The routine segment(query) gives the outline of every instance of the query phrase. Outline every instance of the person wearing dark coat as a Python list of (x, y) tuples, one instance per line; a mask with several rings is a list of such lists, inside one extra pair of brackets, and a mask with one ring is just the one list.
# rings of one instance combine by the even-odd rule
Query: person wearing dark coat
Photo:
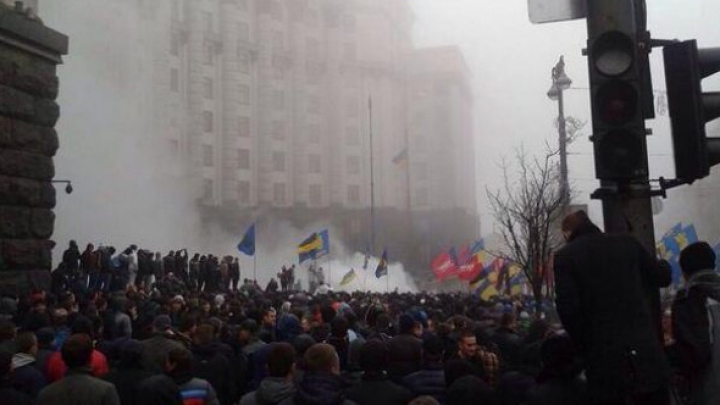
[(715, 272), (716, 256), (711, 246), (705, 242), (696, 242), (683, 249), (680, 255), (680, 266), (686, 282), (684, 287), (676, 293), (672, 306), (672, 316), (673, 344), (667, 349), (672, 365), (686, 381), (684, 394), (688, 399), (688, 404), (720, 404), (720, 360), (714, 355), (720, 352), (720, 338), (717, 331), (717, 324), (720, 324), (720, 275)]
[(276, 405), (285, 400), (290, 398), (295, 394), (297, 389), (293, 381), (294, 377), (295, 351), (291, 344), (282, 342), (283, 343), (273, 343), (268, 354), (267, 362), (268, 376), (261, 381), (257, 390), (244, 395), (240, 401), (240, 405)]
[(445, 405), (465, 405), (470, 404), (497, 405), (497, 398), (496, 394), (490, 385), (478, 377), (473, 375), (466, 375), (453, 382), (448, 389), (446, 397)]
[(142, 356), (143, 346), (139, 342), (130, 340), (126, 342), (119, 350), (120, 356), (120, 360), (117, 366), (102, 378), (113, 384), (117, 391), (122, 405), (143, 405), (142, 398), (137, 388), (141, 382), (154, 375), (151, 371), (145, 370), (142, 365)]
[(221, 405), (229, 405), (234, 398), (235, 392), (235, 383), (229, 358), (221, 350), (221, 346), (214, 341), (214, 329), (212, 325), (205, 323), (198, 326), (194, 334), (194, 344), (192, 348), (193, 362), (193, 376), (206, 380), (213, 386)]
[(437, 336), (432, 334), (427, 334), (423, 341), (423, 365), (421, 370), (410, 374), (404, 378), (404, 385), (416, 396), (428, 395), (434, 397), (439, 403), (444, 403), (446, 393), (446, 389), (444, 367), (442, 360), (444, 356), (444, 349), (445, 345), (442, 339)]
[(16, 336), (15, 341), (18, 352), (14, 355), (12, 360), (13, 366), (13, 377), (12, 379), (13, 385), (18, 391), (22, 392), (32, 398), (36, 398), (39, 392), (47, 385), (47, 381), (43, 373), (38, 370), (35, 365), (38, 348), (38, 342), (34, 333), (30, 332), (22, 332)]
[(586, 392), (586, 382), (580, 377), (583, 367), (573, 343), (569, 336), (562, 334), (548, 338), (542, 345), (541, 352), (543, 366), (537, 378), (538, 385), (529, 393), (525, 405), (581, 405), (587, 403)]
[(142, 359), (144, 368), (158, 374), (164, 371), (168, 353), (175, 348), (185, 348), (173, 331), (170, 318), (166, 315), (158, 315), (153, 322), (153, 335), (149, 338), (142, 341), (143, 349)]
[(589, 396), (594, 404), (622, 404), (631, 399), (636, 404), (668, 404), (670, 371), (662, 347), (659, 289), (668, 286), (671, 280), (669, 267), (660, 262), (633, 237), (623, 234), (605, 235), (590, 220), (583, 210), (568, 215), (563, 221), (562, 230), (568, 243), (555, 254), (554, 265), (557, 310), (563, 325), (585, 362)]
[(391, 381), (387, 377), (386, 372), (388, 361), (388, 349), (384, 342), (377, 340), (369, 340), (360, 349), (359, 360), (360, 366), (363, 371), (362, 379), (359, 385), (349, 389), (346, 393), (349, 399), (360, 405), (406, 405), (413, 397), (412, 393), (405, 388)]
[(61, 349), (62, 359), (68, 368), (67, 374), (61, 379), (45, 387), (38, 395), (37, 402), (44, 405), (65, 405), (69, 404), (86, 405), (120, 405), (118, 394), (113, 385), (91, 375), (90, 363), (93, 350), (93, 346), (90, 336), (83, 334), (75, 334), (70, 336)]
[(319, 343), (309, 348), (304, 355), (305, 374), (299, 384), (295, 395), (281, 402), (280, 405), (355, 405), (355, 403), (345, 398), (343, 383), (340, 377), (340, 362), (337, 354), (331, 345)]
[(410, 315), (404, 314), (399, 317), (399, 334), (388, 341), (387, 345), (390, 355), (389, 359), (388, 372), (389, 377), (394, 380), (399, 381), (406, 376), (420, 369), (422, 362), (422, 341), (413, 334), (414, 320)]
[(12, 371), (12, 354), (4, 351), (0, 351), (0, 405), (32, 405), (33, 401), (30, 397), (14, 388), (11, 381)]
[(513, 312), (503, 314), (500, 320), (500, 325), (489, 339), (497, 346), (505, 369), (512, 369), (520, 364), (521, 359), (522, 345), (522, 339), (516, 330), (516, 318)]

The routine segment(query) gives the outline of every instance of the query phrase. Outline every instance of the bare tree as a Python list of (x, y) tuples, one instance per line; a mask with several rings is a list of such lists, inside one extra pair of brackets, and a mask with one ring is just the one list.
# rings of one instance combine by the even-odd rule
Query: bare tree
[[(558, 152), (548, 149), (543, 157), (529, 156), (521, 146), (515, 153), (514, 165), (510, 166), (505, 158), (500, 165), (503, 171), (503, 187), (495, 191), (487, 190), (488, 198), (501, 235), (507, 248), (506, 256), (521, 267), (531, 287), (536, 306), (536, 313), (541, 309), (543, 285), (547, 279), (551, 255), (561, 242), (557, 226), (567, 206), (569, 197), (562, 192), (558, 159)], [(513, 177), (509, 171), (510, 167), (518, 170)]]

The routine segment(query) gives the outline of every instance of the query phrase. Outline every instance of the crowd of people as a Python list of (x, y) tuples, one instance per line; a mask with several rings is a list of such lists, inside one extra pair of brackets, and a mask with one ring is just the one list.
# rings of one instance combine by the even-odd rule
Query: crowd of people
[[(499, 297), (487, 302), (470, 293), (405, 293), (335, 292), (324, 289), (311, 293), (294, 288), (294, 267), (280, 270), (281, 286), (269, 284), (265, 290), (249, 279), (238, 287), (239, 269), (236, 258), (194, 255), (190, 260), (185, 249), (162, 256), (131, 246), (117, 255), (111, 247), (89, 245), (82, 254), (72, 242), (49, 291), (35, 290), (19, 296), (5, 293), (0, 302), (0, 404), (245, 405), (388, 405), (481, 404), (514, 405), (574, 404), (667, 404), (672, 403), (717, 404), (716, 348), (720, 347), (720, 277), (713, 271), (715, 256), (707, 244), (696, 243), (683, 250), (680, 261), (687, 283), (668, 309), (673, 326), (661, 331), (661, 308), (654, 305), (657, 291), (665, 284), (665, 267), (630, 239), (602, 234), (584, 215), (577, 215), (562, 224), (568, 244), (556, 256), (557, 313), (550, 301), (536, 314), (530, 297)], [(627, 272), (624, 286), (613, 294), (604, 287), (605, 277), (614, 277), (616, 272)], [(626, 265), (604, 271), (594, 267), (610, 266), (619, 257)]]

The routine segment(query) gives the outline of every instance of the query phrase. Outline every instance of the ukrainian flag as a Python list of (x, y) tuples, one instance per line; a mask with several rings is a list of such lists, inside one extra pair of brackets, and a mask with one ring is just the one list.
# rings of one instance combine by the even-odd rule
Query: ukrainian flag
[(316, 233), (314, 233), (300, 243), (297, 250), (299, 257), (299, 263), (303, 264), (302, 263), (307, 260), (311, 259), (315, 259), (316, 255), (322, 248), (322, 238)]

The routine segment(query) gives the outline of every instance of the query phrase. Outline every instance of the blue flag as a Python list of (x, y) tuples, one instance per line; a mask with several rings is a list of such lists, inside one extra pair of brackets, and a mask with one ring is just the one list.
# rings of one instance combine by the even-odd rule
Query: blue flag
[(387, 249), (384, 249), (382, 256), (378, 265), (375, 272), (376, 277), (379, 278), (388, 274)]
[(251, 256), (255, 255), (255, 224), (253, 223), (246, 231), (244, 236), (241, 241), (237, 246), (238, 250), (246, 255)]
[(317, 233), (321, 241), (321, 246), (315, 254), (315, 259), (322, 257), (329, 254), (330, 252), (329, 236), (329, 232), (327, 229)]

